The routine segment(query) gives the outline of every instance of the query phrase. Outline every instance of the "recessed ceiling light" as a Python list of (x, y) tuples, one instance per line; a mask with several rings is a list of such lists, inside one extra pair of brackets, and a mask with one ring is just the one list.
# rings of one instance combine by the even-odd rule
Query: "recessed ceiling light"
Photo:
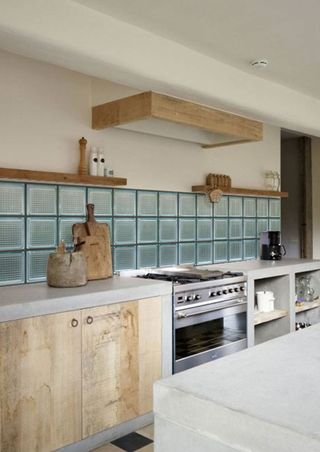
[(268, 60), (266, 59), (258, 59), (251, 61), (251, 63), (250, 63), (253, 68), (265, 68), (268, 64)]

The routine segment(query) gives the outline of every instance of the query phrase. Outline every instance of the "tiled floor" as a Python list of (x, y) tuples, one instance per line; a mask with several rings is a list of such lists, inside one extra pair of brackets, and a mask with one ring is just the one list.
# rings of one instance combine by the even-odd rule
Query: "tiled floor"
[(154, 448), (153, 449), (154, 428), (153, 424), (150, 425), (138, 430), (135, 432), (118, 439), (110, 443), (103, 445), (91, 452), (121, 452), (119, 451), (134, 452), (136, 451), (141, 452), (153, 452)]

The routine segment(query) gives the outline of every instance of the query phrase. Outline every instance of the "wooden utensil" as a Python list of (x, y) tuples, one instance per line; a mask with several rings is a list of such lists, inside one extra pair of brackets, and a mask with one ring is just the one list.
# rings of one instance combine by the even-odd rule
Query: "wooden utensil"
[(75, 250), (81, 250), (85, 255), (87, 266), (87, 276), (88, 280), (106, 279), (105, 278), (113, 277), (109, 226), (106, 224), (98, 223), (94, 217), (94, 204), (87, 204), (87, 223), (73, 224), (72, 231), (75, 246)]

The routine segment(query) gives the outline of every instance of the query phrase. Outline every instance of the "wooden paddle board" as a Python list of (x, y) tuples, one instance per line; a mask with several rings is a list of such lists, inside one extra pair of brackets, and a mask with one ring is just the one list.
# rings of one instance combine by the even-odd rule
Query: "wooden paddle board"
[(87, 276), (88, 280), (106, 279), (113, 276), (109, 226), (107, 224), (99, 223), (94, 218), (94, 204), (87, 204), (87, 223), (82, 223), (74, 224), (72, 228), (72, 232), (76, 251), (81, 250), (85, 256), (87, 267)]

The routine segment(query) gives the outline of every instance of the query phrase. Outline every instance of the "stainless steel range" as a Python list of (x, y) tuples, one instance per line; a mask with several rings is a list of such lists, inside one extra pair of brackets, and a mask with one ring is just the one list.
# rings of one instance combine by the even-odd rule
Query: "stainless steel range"
[(201, 270), (194, 268), (177, 268), (173, 270), (156, 269), (146, 274), (137, 276), (144, 278), (169, 281), (173, 282), (173, 371), (176, 373), (235, 352), (247, 347), (247, 301), (246, 278), (242, 273)]

